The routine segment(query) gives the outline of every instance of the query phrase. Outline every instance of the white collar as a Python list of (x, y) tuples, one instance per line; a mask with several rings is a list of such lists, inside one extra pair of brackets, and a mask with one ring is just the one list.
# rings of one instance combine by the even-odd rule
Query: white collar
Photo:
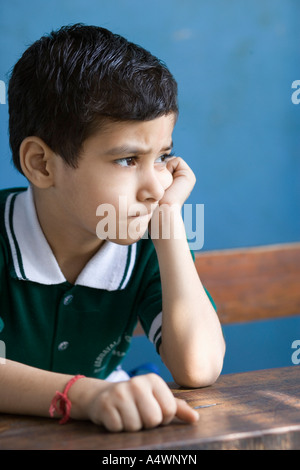
[[(67, 282), (41, 229), (37, 216), (31, 186), (26, 191), (10, 194), (6, 201), (5, 214), (5, 224), (11, 250), (15, 273), (18, 279), (31, 281), (48, 285), (58, 284)], [(136, 243), (131, 245), (119, 245), (106, 240), (100, 249), (86, 265), (76, 280), (75, 285), (78, 285), (111, 291), (125, 288), (129, 281), (134, 267), (136, 256)]]

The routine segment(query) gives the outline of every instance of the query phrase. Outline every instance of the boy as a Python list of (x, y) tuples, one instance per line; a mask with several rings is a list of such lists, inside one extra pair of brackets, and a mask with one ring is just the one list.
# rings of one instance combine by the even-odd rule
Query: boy
[[(199, 416), (185, 402), (175, 399), (167, 386), (160, 377), (150, 374), (112, 383), (110, 379), (125, 354), (138, 318), (178, 384), (189, 387), (207, 386), (216, 380), (222, 368), (224, 345), (221, 329), (216, 313), (198, 277), (187, 242), (180, 210), (195, 184), (195, 177), (184, 160), (172, 156), (172, 132), (178, 114), (176, 82), (166, 67), (148, 52), (103, 28), (80, 25), (65, 27), (42, 38), (27, 49), (15, 66), (9, 83), (10, 140), (15, 166), (29, 181), (29, 188), (1, 191), (0, 312), (2, 323), (0, 338), (6, 346), (6, 365), (0, 367), (0, 411), (45, 416), (60, 416), (64, 423), (68, 418), (92, 420), (112, 431), (132, 431), (168, 423), (175, 417), (193, 423)], [(152, 238), (145, 236), (148, 228)]]

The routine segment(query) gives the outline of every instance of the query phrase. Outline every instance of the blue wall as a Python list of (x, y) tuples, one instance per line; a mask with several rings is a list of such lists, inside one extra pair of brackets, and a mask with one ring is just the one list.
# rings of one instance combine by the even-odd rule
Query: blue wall
[[(7, 83), (9, 71), (26, 47), (43, 34), (64, 24), (79, 22), (104, 26), (146, 47), (165, 61), (177, 79), (179, 86), (181, 115), (174, 134), (175, 152), (189, 162), (197, 175), (197, 185), (188, 202), (205, 204), (205, 235), (204, 250), (298, 241), (300, 237), (300, 193), (299, 189), (300, 171), (300, 106), (292, 103), (292, 82), (300, 79), (299, 45), (300, 41), (300, 2), (295, 0), (153, 0), (149, 2), (135, 0), (0, 0), (0, 79)], [(0, 143), (1, 157), (0, 188), (24, 184), (24, 180), (11, 166), (7, 132), (8, 104), (0, 104)]]

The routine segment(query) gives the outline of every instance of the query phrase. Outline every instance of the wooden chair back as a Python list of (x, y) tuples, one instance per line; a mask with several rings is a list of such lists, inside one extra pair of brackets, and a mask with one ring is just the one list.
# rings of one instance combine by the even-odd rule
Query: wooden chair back
[(286, 244), (207, 252), (200, 252), (196, 254), (195, 264), (201, 280), (212, 296), (216, 304), (219, 317), (222, 324), (235, 323), (274, 318), (300, 314), (300, 243)]
[[(273, 245), (227, 250), (201, 252), (195, 253), (195, 263), (200, 279), (211, 295), (216, 305), (221, 324), (237, 323), (282, 317), (300, 314), (300, 243), (291, 243), (287, 244)], [(144, 333), (139, 324), (134, 332), (136, 336)]]

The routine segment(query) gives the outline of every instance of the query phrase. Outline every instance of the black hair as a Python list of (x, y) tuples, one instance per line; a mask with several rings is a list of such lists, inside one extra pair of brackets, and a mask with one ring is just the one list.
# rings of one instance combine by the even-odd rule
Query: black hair
[(84, 140), (97, 130), (103, 121), (149, 120), (171, 113), (178, 114), (177, 91), (177, 83), (165, 64), (145, 49), (102, 27), (75, 24), (70, 26), (65, 26), (44, 36), (29, 47), (13, 68), (8, 89), (10, 145), (15, 166), (22, 173), (19, 158), (19, 147), (26, 136), (36, 136), (41, 138), (51, 149), (62, 157), (67, 164), (76, 168)]

